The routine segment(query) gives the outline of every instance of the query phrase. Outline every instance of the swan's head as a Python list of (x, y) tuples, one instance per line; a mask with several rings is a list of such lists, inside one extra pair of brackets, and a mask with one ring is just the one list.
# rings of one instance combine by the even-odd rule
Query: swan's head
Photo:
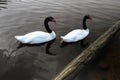
[(84, 17), (85, 19), (89, 19), (92, 20), (92, 17), (89, 15), (85, 15)]
[(50, 16), (51, 17), (47, 17), (46, 19), (48, 22), (52, 22), (56, 23), (56, 22), (55, 18), (54, 18)]

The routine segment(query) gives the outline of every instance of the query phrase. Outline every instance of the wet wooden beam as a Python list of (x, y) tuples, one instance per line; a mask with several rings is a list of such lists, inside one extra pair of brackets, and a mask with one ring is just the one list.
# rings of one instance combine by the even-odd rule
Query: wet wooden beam
[[(78, 71), (79, 70), (80, 71), (85, 65), (85, 64), (93, 58), (95, 57), (93, 56), (97, 55), (97, 52), (103, 48), (110, 40), (120, 29), (120, 21), (119, 21), (111, 27), (102, 35), (96, 40), (86, 49), (81, 53), (74, 59), (60, 72), (53, 80), (67, 80), (65, 79), (77, 70)], [(71, 80), (70, 78), (69, 80)]]

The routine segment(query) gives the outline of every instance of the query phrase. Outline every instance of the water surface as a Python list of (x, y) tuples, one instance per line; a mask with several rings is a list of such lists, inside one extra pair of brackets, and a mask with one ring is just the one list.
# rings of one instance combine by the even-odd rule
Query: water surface
[[(81, 52), (86, 48), (81, 47), (80, 42), (68, 45), (62, 48), (60, 46), (60, 40), (61, 42), (60, 36), (65, 34), (74, 29), (78, 28), (82, 28), (82, 19), (84, 15), (89, 14), (93, 17), (93, 20), (91, 20), (87, 21), (87, 26), (88, 26), (90, 30), (90, 34), (85, 41), (85, 42), (89, 42), (89, 45), (101, 35), (117, 21), (120, 19), (120, 1), (118, 0), (66, 0), (10, 0), (8, 1), (1, 1), (0, 8), (1, 9), (0, 14), (0, 48), (1, 50), (5, 50), (9, 51), (4, 53), (7, 55), (9, 53), (13, 53), (11, 58), (14, 58), (12, 62), (14, 62), (14, 64), (12, 68), (3, 70), (3, 74), (1, 71), (2, 76), (1, 77), (2, 80), (50, 80), (58, 73), (74, 58)], [(44, 27), (44, 18), (48, 16), (52, 16), (57, 20), (57, 24), (51, 23), (49, 23), (50, 27), (56, 32), (57, 36), (56, 40), (49, 45), (49, 43), (44, 44), (35, 46), (27, 46), (17, 49), (19, 50), (14, 51), (19, 44), (18, 44), (14, 38), (15, 35), (22, 35), (27, 33), (30, 32), (38, 30), (46, 31)], [(120, 38), (118, 38), (118, 44), (115, 44), (115, 46), (119, 46), (120, 41), (119, 40)], [(114, 50), (114, 53), (120, 53), (120, 50)], [(49, 52), (57, 55), (51, 55), (47, 54)], [(49, 51), (48, 49), (48, 45), (50, 46)], [(109, 52), (113, 51), (111, 48)], [(1, 67), (2, 70), (5, 67)]]

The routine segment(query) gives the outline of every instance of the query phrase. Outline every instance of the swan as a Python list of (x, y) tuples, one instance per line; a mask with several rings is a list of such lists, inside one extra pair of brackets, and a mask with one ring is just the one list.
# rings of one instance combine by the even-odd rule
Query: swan
[(76, 42), (82, 40), (88, 36), (89, 32), (89, 30), (86, 25), (86, 21), (87, 19), (91, 19), (93, 18), (89, 15), (85, 15), (83, 18), (83, 29), (77, 29), (73, 30), (64, 36), (59, 37), (62, 39), (62, 42), (68, 42), (66, 43)]
[(15, 40), (16, 39), (20, 42), (24, 44), (39, 44), (47, 42), (52, 40), (55, 39), (56, 35), (54, 31), (52, 31), (49, 27), (48, 22), (55, 22), (56, 24), (56, 22), (55, 18), (54, 18), (50, 16), (51, 17), (46, 17), (46, 19), (44, 21), (44, 25), (47, 31), (48, 32), (40, 31), (36, 31), (28, 33), (24, 35), (19, 36), (15, 36)]

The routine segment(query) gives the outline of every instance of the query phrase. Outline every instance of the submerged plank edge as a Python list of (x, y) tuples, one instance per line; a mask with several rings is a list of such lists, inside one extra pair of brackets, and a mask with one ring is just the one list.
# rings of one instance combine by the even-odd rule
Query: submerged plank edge
[(63, 80), (73, 72), (79, 67), (84, 65), (87, 61), (91, 60), (94, 56), (95, 54), (96, 56), (96, 52), (104, 47), (107, 43), (113, 36), (114, 35), (120, 30), (120, 21), (117, 22), (111, 27), (102, 35), (97, 39), (87, 48), (74, 59), (58, 74), (53, 80)]

